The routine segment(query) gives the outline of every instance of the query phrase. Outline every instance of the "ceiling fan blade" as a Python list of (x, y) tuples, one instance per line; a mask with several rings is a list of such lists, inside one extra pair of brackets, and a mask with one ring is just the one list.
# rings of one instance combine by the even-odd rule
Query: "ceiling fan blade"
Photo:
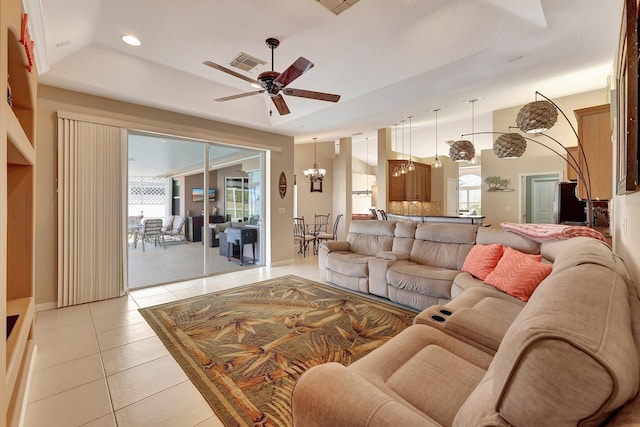
[(274, 80), (274, 84), (277, 84), (280, 88), (285, 87), (310, 69), (315, 65), (303, 57), (299, 57), (296, 61), (283, 72)]
[(204, 61), (203, 64), (208, 66), (236, 77), (244, 80), (250, 83), (259, 85), (258, 81), (243, 75), (232, 70), (222, 66), (214, 63), (210, 61)]
[(250, 96), (257, 94), (263, 93), (266, 91), (264, 90), (258, 90), (256, 91), (248, 92), (225, 97), (215, 99), (215, 101), (221, 102)]
[(290, 113), (290, 111), (284, 99), (281, 95), (277, 95), (277, 96), (271, 98), (278, 111), (280, 115), (285, 115)]
[(336, 102), (340, 99), (340, 95), (304, 90), (290, 88), (286, 88), (281, 91), (287, 95), (306, 98), (314, 99), (332, 102)]

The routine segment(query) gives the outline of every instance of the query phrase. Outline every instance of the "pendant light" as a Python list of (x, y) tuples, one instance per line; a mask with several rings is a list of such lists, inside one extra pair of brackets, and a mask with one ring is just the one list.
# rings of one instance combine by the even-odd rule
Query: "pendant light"
[(451, 158), (455, 161), (458, 162), (466, 161), (472, 164), (477, 164), (478, 160), (475, 156), (475, 146), (473, 142), (474, 138), (474, 106), (475, 102), (479, 100), (479, 98), (467, 101), (472, 104), (472, 141), (466, 140), (460, 140), (456, 141), (451, 145), (449, 153)]
[(318, 182), (322, 182), (326, 174), (326, 169), (322, 168), (318, 168), (317, 161), (317, 138), (313, 138), (314, 142), (314, 163), (312, 168), (303, 170), (305, 181), (309, 183)]
[(441, 109), (435, 109), (432, 111), (434, 111), (436, 115), (435, 122), (435, 138), (436, 152), (435, 159), (432, 164), (431, 166), (434, 168), (440, 168), (442, 167), (442, 163), (439, 159), (438, 154), (438, 111)]
[(409, 156), (409, 161), (407, 165), (407, 172), (412, 172), (415, 170), (415, 166), (412, 160), (412, 118), (415, 116), (410, 116), (408, 117), (409, 121), (409, 147), (410, 151)]
[(405, 120), (401, 120), (402, 128), (402, 154), (403, 162), (401, 165), (400, 170), (400, 174), (404, 176), (407, 172), (407, 165), (405, 161), (404, 160), (404, 138), (405, 140), (404, 124)]
[[(395, 129), (395, 145), (396, 161), (398, 158), (397, 150), (398, 140), (398, 123), (394, 123)], [(400, 172), (399, 168), (396, 163), (396, 165), (392, 173), (392, 177), (398, 177), (400, 176)]]

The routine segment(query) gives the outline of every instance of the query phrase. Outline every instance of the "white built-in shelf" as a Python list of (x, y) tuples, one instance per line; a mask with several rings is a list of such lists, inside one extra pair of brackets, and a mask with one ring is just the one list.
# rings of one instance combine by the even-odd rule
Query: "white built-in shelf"
[(7, 163), (11, 164), (26, 165), (35, 165), (35, 149), (27, 137), (27, 136), (17, 117), (11, 109), (7, 109), (7, 113), (3, 117), (7, 123), (7, 134), (8, 138), (7, 151)]
[(27, 348), (27, 343), (34, 318), (34, 304), (33, 297), (25, 297), (23, 298), (11, 299), (7, 301), (6, 315), (19, 315), (18, 319), (6, 343), (6, 358), (7, 362), (6, 379), (6, 390), (13, 390), (20, 371), (21, 366), (24, 353)]

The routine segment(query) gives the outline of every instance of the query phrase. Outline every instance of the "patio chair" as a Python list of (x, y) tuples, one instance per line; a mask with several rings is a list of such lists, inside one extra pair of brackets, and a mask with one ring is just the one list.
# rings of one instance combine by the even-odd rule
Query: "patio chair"
[(141, 234), (141, 239), (142, 243), (143, 251), (145, 251), (145, 242), (149, 242), (153, 241), (155, 246), (161, 241), (164, 249), (166, 249), (164, 235), (162, 231), (163, 223), (162, 219), (146, 219), (143, 223)]
[(163, 237), (170, 237), (172, 241), (186, 241), (184, 230), (185, 229), (186, 217), (182, 216), (174, 216), (172, 222), (172, 226), (168, 231), (165, 226), (163, 230)]

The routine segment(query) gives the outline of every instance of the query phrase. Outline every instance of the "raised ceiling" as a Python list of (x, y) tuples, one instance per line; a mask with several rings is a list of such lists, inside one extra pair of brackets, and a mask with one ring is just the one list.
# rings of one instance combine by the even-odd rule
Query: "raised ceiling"
[[(160, 0), (25, 0), (33, 16), (41, 8), (42, 26), (32, 30), (37, 45), (41, 83), (293, 136), (297, 142), (326, 141), (361, 133), (358, 138), (375, 137), (375, 129), (390, 126), (406, 116), (413, 115), (414, 140), (433, 125), (432, 108), (443, 108), (439, 115), (441, 141), (458, 138), (461, 125), (468, 132), (470, 110), (466, 100), (481, 97), (475, 106), (478, 119), (490, 122), (489, 111), (529, 102), (537, 90), (553, 98), (605, 87), (616, 48), (622, 1), (614, 0), (360, 0), (337, 16), (315, 0), (193, 0), (186, 2)], [(205, 59), (226, 66), (241, 52), (265, 61), (262, 71), (271, 68), (270, 52), (263, 40), (274, 36), (282, 42), (275, 52), (275, 70), (282, 71), (301, 55), (316, 65), (290, 86), (342, 95), (337, 104), (285, 96), (292, 114), (280, 117), (264, 94), (218, 103), (213, 99), (253, 90), (247, 82), (202, 65)], [(413, 154), (424, 157), (434, 154), (431, 142), (413, 145)], [(126, 46), (119, 37), (128, 32), (142, 40), (141, 47)]]

